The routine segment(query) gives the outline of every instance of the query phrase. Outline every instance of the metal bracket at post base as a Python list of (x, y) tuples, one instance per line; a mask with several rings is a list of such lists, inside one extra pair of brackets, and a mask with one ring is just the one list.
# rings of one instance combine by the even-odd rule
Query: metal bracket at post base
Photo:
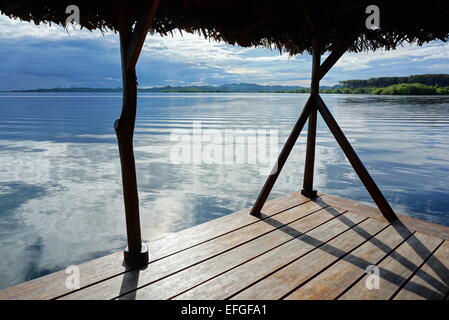
[(133, 251), (129, 251), (129, 250), (128, 246), (124, 251), (124, 257), (125, 263), (135, 266), (146, 265), (149, 261), (149, 253), (148, 246), (144, 243), (142, 243), (141, 247), (140, 252)]

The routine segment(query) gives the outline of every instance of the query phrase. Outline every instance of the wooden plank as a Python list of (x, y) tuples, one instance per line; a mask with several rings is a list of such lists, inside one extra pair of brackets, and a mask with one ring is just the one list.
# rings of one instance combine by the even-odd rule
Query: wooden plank
[[(333, 207), (347, 210), (353, 212), (359, 213), (382, 221), (386, 221), (379, 210), (377, 208), (353, 201), (325, 194), (320, 194), (319, 200), (322, 201), (328, 205)], [(403, 224), (413, 231), (415, 231), (440, 238), (445, 240), (449, 240), (449, 227), (417, 219), (403, 214), (397, 213), (397, 215)]]
[(426, 262), (420, 269), (405, 285), (394, 298), (396, 300), (421, 300), (425, 299), (430, 300), (442, 300), (449, 292), (449, 241), (445, 241)]
[(372, 219), (368, 219), (364, 224), (354, 227), (338, 237), (326, 243), (320, 247), (267, 277), (261, 281), (243, 291), (232, 299), (249, 299), (253, 300), (268, 299), (272, 300), (277, 299), (281, 299), (297, 288), (297, 287), (306, 282), (312, 277), (369, 239), (383, 229), (389, 225)]
[(366, 276), (361, 279), (345, 293), (339, 299), (345, 300), (383, 300), (390, 299), (401, 286), (405, 284), (409, 278), (443, 241), (441, 239), (416, 232), (387, 257), (379, 264), (380, 280), (380, 284), (379, 289), (368, 289), (366, 285)]
[[(309, 256), (311, 251), (321, 249), (316, 249), (319, 245), (323, 243), (318, 237), (322, 238), (322, 234), (330, 231), (324, 227), (313, 231), (307, 235), (298, 239), (303, 241), (292, 241), (273, 250), (243, 265), (190, 290), (175, 299), (226, 299), (250, 286), (254, 283), (290, 263), (305, 255)], [(338, 235), (338, 239), (343, 237), (348, 240), (354, 245), (356, 245), (358, 236), (352, 233), (356, 230), (368, 237), (386, 226), (385, 224), (371, 219), (365, 221), (349, 230), (342, 235)], [(317, 232), (321, 232), (316, 237), (313, 235)], [(354, 239), (348, 239), (354, 236)], [(304, 245), (304, 242), (309, 245)], [(352, 220), (349, 224), (351, 226)]]
[(149, 264), (145, 270), (139, 270), (133, 271), (106, 280), (94, 286), (70, 294), (61, 298), (65, 299), (112, 299), (137, 288), (158, 280), (227, 251), (244, 244), (249, 241), (267, 234), (287, 224), (297, 222), (302, 218), (314, 213), (322, 208), (313, 202), (309, 202), (285, 211), (273, 217), (245, 227), (191, 248)]
[[(344, 225), (338, 219), (334, 219), (336, 215), (335, 211), (329, 211), (324, 209), (290, 225), (270, 233), (265, 236), (256, 239), (244, 245), (201, 263), (162, 280), (140, 289), (121, 298), (124, 299), (168, 299), (184, 292), (231, 269), (239, 266), (289, 241), (291, 241), (309, 231), (319, 226), (330, 225), (328, 235), (339, 230), (339, 226)], [(350, 218), (357, 221), (364, 219), (358, 215)], [(331, 221), (323, 225), (326, 221)], [(348, 228), (345, 224), (344, 227)]]
[(285, 298), (288, 300), (316, 300), (314, 299), (327, 300), (335, 299), (341, 294), (350, 286), (364, 275), (366, 268), (370, 265), (376, 265), (413, 233), (409, 230), (401, 227), (389, 226), (370, 240), (355, 250), (349, 255), (340, 260), (330, 268), (321, 273), (316, 277)]
[[(167, 235), (150, 243), (150, 248), (152, 259), (149, 267), (156, 262), (171, 256), (191, 249), (233, 232), (267, 219), (266, 222), (272, 223), (285, 217), (275, 218), (281, 213), (289, 209), (310, 201), (298, 193), (294, 193), (278, 199), (268, 201), (263, 208), (261, 217), (253, 217), (248, 214), (251, 209), (245, 209), (235, 213), (177, 233)], [(114, 295), (119, 291), (118, 295), (126, 294), (130, 288), (136, 288), (147, 283), (145, 279), (147, 271), (141, 271), (125, 272), (131, 270), (123, 265), (123, 259), (122, 252), (118, 252), (80, 265), (81, 288), (94, 287), (105, 280), (120, 277), (123, 281), (120, 285), (121, 290), (115, 289)], [(66, 289), (65, 283), (67, 276), (63, 270), (56, 273), (7, 289), (0, 291), (0, 299), (50, 299), (65, 295), (74, 290)], [(314, 202), (320, 206), (331, 205), (341, 212), (349, 209), (360, 215), (377, 219), (382, 221), (383, 217), (377, 209), (369, 206), (327, 195), (323, 195)], [(400, 215), (401, 220), (411, 230), (417, 230), (428, 235), (435, 235), (444, 239), (449, 239), (449, 228)], [(393, 296), (400, 290), (396, 297), (400, 299), (406, 287), (416, 281), (423, 280), (420, 276), (424, 272), (432, 276), (434, 282), (426, 284), (417, 283), (428, 286), (436, 285), (436, 281), (443, 281), (440, 271), (431, 268), (436, 265), (430, 257), (428, 262), (431, 269), (424, 264), (421, 273), (416, 269), (417, 273), (410, 272), (407, 279), (411, 279), (410, 284), (402, 284), (394, 290)], [(190, 289), (218, 275), (214, 273), (193, 280), (191, 285), (181, 284), (184, 291)], [(300, 288), (298, 292), (323, 275), (339, 266), (343, 259)], [(342, 286), (343, 290), (354, 284), (354, 274), (342, 272), (342, 277), (351, 277), (352, 282)], [(236, 270), (246, 265), (252, 259), (261, 254), (255, 249), (255, 253), (240, 265)], [(205, 246), (207, 254), (213, 254), (214, 246), (218, 250), (219, 246), (217, 240), (211, 247)], [(364, 274), (364, 269), (354, 266), (351, 270), (359, 273), (361, 278)], [(388, 244), (391, 236), (381, 239), (380, 243)], [(134, 291), (137, 298), (146, 297), (138, 291)], [(314, 291), (309, 297), (318, 296), (318, 292)], [(173, 267), (167, 266), (166, 272), (170, 273)], [(385, 259), (385, 252), (376, 248)], [(227, 266), (223, 270), (229, 270), (234, 267)], [(441, 277), (439, 279), (431, 272), (435, 272)], [(190, 261), (197, 261), (198, 255)], [(134, 294), (130, 294), (127, 298), (132, 298)], [(180, 292), (175, 284), (175, 291)], [(165, 283), (161, 288), (167, 288)], [(435, 254), (439, 254), (439, 247)], [(293, 294), (288, 298), (295, 298)], [(301, 297), (307, 297), (304, 293)], [(336, 276), (340, 275), (341, 269)], [(278, 245), (274, 245), (270, 250)], [(173, 279), (171, 275), (168, 279)], [(218, 267), (214, 270), (219, 271)], [(136, 275), (140, 276), (139, 280)], [(155, 283), (163, 283), (159, 281)]]
[[(176, 233), (168, 235), (160, 240), (170, 246), (170, 242), (176, 242), (176, 246), (180, 246), (185, 249), (220, 236), (251, 224), (256, 223), (267, 218), (271, 217), (284, 211), (301, 205), (310, 201), (311, 200), (303, 196), (299, 192), (295, 192), (286, 196), (276, 199), (267, 202), (263, 208), (261, 215), (257, 217), (249, 215), (251, 208), (247, 208), (226, 216), (221, 217), (205, 223), (192, 227)], [(182, 241), (177, 241), (180, 237)], [(155, 261), (154, 257), (151, 261)]]
[[(308, 202), (311, 200), (296, 192), (277, 199), (268, 201), (263, 208), (261, 217), (254, 217), (249, 215), (250, 208), (244, 209), (237, 212), (196, 226), (164, 237), (149, 243), (149, 247), (151, 256), (150, 260), (154, 261), (202, 243), (209, 240), (269, 217), (288, 209)], [(64, 270), (36, 279), (32, 280), (4, 290), (0, 291), (0, 300), (13, 299), (52, 299), (73, 291), (72, 289), (68, 289), (65, 284), (67, 277)], [(122, 273), (131, 269), (123, 264), (123, 252), (118, 252), (113, 254), (83, 263), (79, 265), (80, 271), (80, 289)]]

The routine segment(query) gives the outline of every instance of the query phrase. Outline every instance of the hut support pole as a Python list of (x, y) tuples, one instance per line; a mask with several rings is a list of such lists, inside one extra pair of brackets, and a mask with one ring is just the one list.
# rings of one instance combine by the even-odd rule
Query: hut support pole
[(304, 172), (303, 188), (300, 192), (307, 197), (314, 198), (317, 196), (317, 191), (313, 189), (314, 166), (315, 158), (316, 131), (317, 121), (317, 113), (316, 98), (319, 92), (320, 72), (321, 48), (320, 41), (316, 38), (313, 40), (312, 65), (311, 96), (314, 102), (311, 107), (308, 124), (307, 142)]
[(141, 234), (138, 192), (136, 170), (133, 148), (133, 140), (137, 106), (137, 80), (135, 67), (149, 27), (156, 11), (158, 1), (152, 1), (147, 9), (142, 10), (141, 16), (137, 17), (137, 21), (126, 3), (121, 1), (119, 8), (119, 27), (122, 73), (123, 85), (123, 105), (121, 115), (119, 119), (115, 121), (114, 126), (116, 132), (120, 157), (126, 222), (127, 239), (128, 245), (124, 253), (125, 262), (136, 264), (146, 264), (149, 260), (149, 254), (147, 246), (142, 241)]
[(396, 215), (386, 199), (368, 172), (324, 102), (319, 95), (319, 82), (346, 51), (354, 41), (354, 38), (347, 38), (342, 41), (332, 52), (322, 64), (320, 64), (321, 48), (318, 39), (314, 39), (313, 48), (313, 58), (312, 73), (311, 94), (304, 108), (279, 156), (276, 164), (266, 181), (250, 213), (254, 216), (260, 215), (262, 209), (284, 165), (306, 122), (309, 118), (307, 145), (303, 188), (301, 193), (307, 197), (312, 198), (316, 196), (316, 191), (313, 190), (313, 176), (315, 152), (317, 112), (318, 110), (328, 127), (367, 190), (383, 215), (390, 222), (394, 221), (398, 219)]

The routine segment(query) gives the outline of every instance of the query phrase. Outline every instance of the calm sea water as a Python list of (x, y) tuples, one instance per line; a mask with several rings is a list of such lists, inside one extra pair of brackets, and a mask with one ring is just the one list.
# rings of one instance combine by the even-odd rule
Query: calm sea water
[[(123, 248), (126, 243), (119, 160), (114, 131), (112, 125), (120, 112), (121, 97), (117, 94), (22, 94), (0, 93), (0, 287), (7, 287)], [(226, 130), (233, 132), (267, 130), (282, 146), (308, 95), (285, 94), (140, 94), (135, 143), (143, 233), (145, 238), (152, 239), (234, 212), (252, 204), (264, 181), (267, 164), (234, 161), (230, 163), (175, 163), (172, 150), (181, 144), (175, 137), (188, 136), (199, 125), (213, 136), (222, 136)], [(449, 225), (449, 97), (393, 97), (350, 95), (323, 95), (325, 100), (372, 175), (396, 211), (429, 221)], [(320, 118), (318, 129), (315, 184), (319, 191), (371, 204), (370, 198)], [(272, 198), (299, 190), (302, 184), (305, 138), (305, 133), (300, 138), (272, 193)], [(242, 145), (252, 152), (260, 141), (248, 140)], [(225, 140), (211, 138), (212, 145), (221, 145)], [(235, 148), (236, 158), (242, 149)]]

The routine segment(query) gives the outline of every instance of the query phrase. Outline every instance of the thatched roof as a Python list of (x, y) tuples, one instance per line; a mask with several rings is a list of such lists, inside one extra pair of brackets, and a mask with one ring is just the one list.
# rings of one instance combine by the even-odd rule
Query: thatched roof
[[(449, 0), (430, 0), (422, 1), (400, 0), (369, 1), (361, 0), (228, 0), (161, 0), (151, 31), (166, 35), (177, 29), (187, 32), (197, 32), (209, 38), (246, 47), (253, 46), (269, 46), (295, 54), (311, 50), (312, 40), (310, 27), (305, 17), (305, 13), (313, 20), (316, 25), (325, 50), (329, 50), (343, 37), (351, 35), (358, 39), (349, 51), (357, 52), (383, 48), (389, 50), (407, 42), (415, 42), (421, 44), (437, 39), (447, 41), (449, 34)], [(81, 25), (90, 30), (96, 29), (118, 31), (118, 0), (60, 0), (56, 1), (34, 0), (1, 0), (0, 11), (9, 16), (36, 23), (55, 23), (63, 26), (67, 17), (65, 10), (68, 5), (76, 4), (81, 10)], [(381, 19), (381, 29), (373, 31), (365, 28), (365, 21), (368, 16), (365, 12), (366, 7), (374, 3), (380, 7)], [(136, 12), (141, 12), (142, 3), (150, 0), (128, 0), (127, 4), (134, 7)]]

